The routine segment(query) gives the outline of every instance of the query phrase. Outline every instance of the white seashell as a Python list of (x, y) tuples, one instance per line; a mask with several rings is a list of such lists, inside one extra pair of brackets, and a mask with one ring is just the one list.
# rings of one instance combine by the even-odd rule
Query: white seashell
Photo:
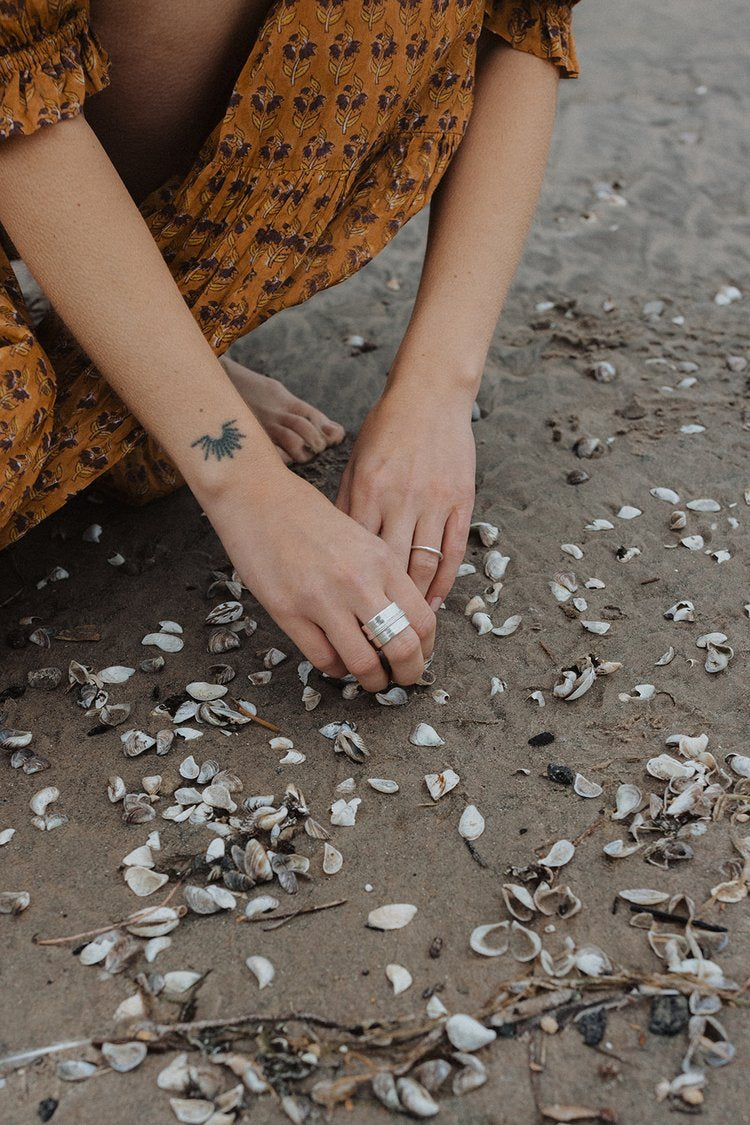
[(471, 617), (475, 614), (486, 609), (486, 604), (483, 598), (477, 594), (470, 598), (464, 609), (464, 616)]
[(183, 634), (183, 627), (176, 622), (169, 620), (159, 621), (160, 630), (165, 633), (175, 634), (179, 635)]
[[(510, 921), (504, 921), (497, 923), (487, 924), (476, 927), (471, 933), (469, 943), (472, 950), (480, 955), (490, 957), (500, 956), (508, 951), (510, 939)], [(488, 935), (496, 930), (500, 931), (501, 940), (499, 945), (489, 945), (486, 940)]]
[(624, 692), (619, 694), (618, 698), (621, 702), (632, 701), (646, 701), (652, 699), (657, 691), (654, 684), (637, 684), (631, 693)]
[(157, 755), (162, 756), (166, 755), (171, 748), (175, 735), (174, 731), (167, 729), (162, 729), (157, 732), (156, 741), (156, 751)]
[(326, 841), (324, 844), (323, 868), (324, 874), (331, 875), (338, 873), (343, 865), (343, 856), (336, 848)]
[(696, 534), (680, 539), (680, 544), (692, 551), (697, 551), (703, 549), (704, 545), (703, 537), (697, 534)]
[(568, 839), (561, 839), (556, 842), (545, 856), (539, 859), (539, 864), (545, 866), (555, 868), (563, 866), (570, 861), (575, 853), (575, 846)]
[(690, 601), (685, 599), (676, 603), (666, 611), (664, 613), (664, 617), (669, 620), (677, 621), (685, 621), (692, 622), (694, 619), (694, 604)]
[(269, 740), (269, 746), (274, 751), (283, 751), (292, 749), (294, 744), (292, 740), (286, 737), (274, 737)]
[(502, 895), (507, 908), (514, 918), (523, 921), (528, 921), (532, 918), (536, 911), (535, 903), (529, 891), (519, 884), (504, 883), (502, 887)]
[(705, 512), (717, 512), (721, 510), (721, 505), (716, 501), (709, 498), (700, 498), (686, 502), (686, 507), (692, 511)]
[(514, 615), (507, 618), (502, 625), (491, 629), (494, 635), (503, 637), (511, 635), (517, 631), (522, 619), (522, 615)]
[(731, 559), (731, 554), (728, 550), (722, 549), (713, 551), (707, 552), (719, 565)]
[(272, 677), (272, 672), (269, 670), (263, 670), (247, 674), (247, 678), (253, 686), (259, 686), (269, 683)]
[(452, 1083), (452, 1091), (455, 1096), (461, 1096), (485, 1084), (488, 1077), (486, 1069), (483, 1063), (475, 1057), (458, 1051), (454, 1056), (455, 1061), (462, 1064), (462, 1069), (455, 1074)]
[(97, 1072), (97, 1066), (85, 1060), (81, 1060), (72, 1059), (58, 1062), (56, 1069), (58, 1078), (64, 1081), (81, 1081), (87, 1079)]
[(217, 808), (231, 812), (237, 811), (237, 805), (232, 799), (228, 789), (224, 784), (211, 784), (204, 789), (202, 795), (202, 801), (213, 808)]
[(640, 789), (635, 785), (628, 783), (624, 783), (619, 786), (616, 793), (616, 810), (612, 815), (612, 820), (620, 820), (625, 818), (638, 809), (642, 803), (643, 799)]
[(278, 899), (271, 895), (266, 894), (262, 894), (248, 901), (245, 908), (245, 916), (251, 918), (257, 915), (275, 910), (279, 907), (280, 903)]
[(669, 664), (675, 658), (675, 650), (671, 645), (660, 658), (655, 662), (655, 666), (664, 666)]
[(667, 502), (671, 504), (676, 504), (680, 502), (680, 497), (674, 490), (662, 487), (656, 487), (651, 489), (650, 490), (650, 494), (657, 499)]
[(216, 761), (208, 759), (201, 766), (196, 780), (198, 784), (205, 784), (214, 778), (219, 772), (219, 767)]
[(668, 736), (666, 740), (666, 745), (677, 745), (680, 751), (684, 756), (694, 758), (699, 758), (707, 748), (709, 739), (706, 733), (696, 736), (692, 736), (677, 734)]
[(686, 526), (687, 520), (686, 512), (680, 510), (676, 510), (672, 512), (669, 523), (670, 530), (681, 530)]
[(482, 592), (487, 603), (491, 605), (495, 605), (499, 598), (500, 593), (503, 588), (503, 582), (499, 581), (495, 581)]
[(9, 750), (13, 750), (25, 748), (31, 743), (33, 736), (32, 731), (23, 731), (5, 728), (0, 731), (0, 747)]
[(612, 971), (612, 965), (604, 952), (598, 946), (584, 946), (574, 954), (574, 960), (575, 966), (586, 975), (596, 977)]
[(515, 919), (511, 922), (510, 951), (515, 960), (522, 963), (531, 962), (540, 954), (542, 947), (541, 939), (538, 934), (525, 927)]
[(154, 867), (154, 862), (150, 846), (147, 844), (138, 847), (134, 849), (125, 856), (121, 862), (121, 866), (139, 866), (149, 868)]
[(432, 798), (436, 801), (456, 787), (460, 780), (459, 775), (450, 768), (438, 774), (431, 774), (425, 775), (425, 782)]
[[(432, 1093), (438, 1090), (452, 1070), (451, 1064), (446, 1059), (436, 1058), (428, 1061), (417, 1066), (411, 1073), (413, 1077)], [(473, 1056), (462, 1056), (467, 1059)]]
[(275, 970), (271, 962), (265, 957), (258, 955), (253, 955), (246, 959), (245, 964), (255, 976), (260, 990), (270, 985), (275, 975)]
[(486, 1027), (471, 1016), (464, 1014), (455, 1014), (447, 1019), (445, 1026), (446, 1034), (452, 1046), (461, 1051), (471, 1052), (477, 1050), (495, 1040), (497, 1035), (495, 1031)]
[(203, 1125), (214, 1113), (214, 1104), (210, 1101), (198, 1098), (192, 1099), (170, 1098), (170, 1105), (177, 1120), (185, 1125)]
[(439, 1111), (439, 1106), (424, 1087), (412, 1078), (406, 1077), (401, 1077), (396, 1080), (396, 1087), (401, 1104), (414, 1117), (422, 1119), (435, 1116)]
[(82, 540), (86, 542), (99, 543), (102, 535), (103, 529), (101, 525), (94, 523), (85, 529), (82, 535)]
[(181, 1003), (186, 999), (186, 994), (202, 979), (204, 974), (192, 971), (180, 970), (164, 973), (164, 985), (162, 996), (166, 1001)]
[(120, 1073), (125, 1073), (134, 1069), (145, 1059), (148, 1051), (146, 1044), (138, 1041), (126, 1043), (102, 1043), (101, 1052), (109, 1066), (114, 1070)]
[(445, 705), (450, 700), (450, 694), (443, 689), (435, 689), (430, 693), (433, 700), (440, 705)]
[(529, 698), (537, 703), (539, 707), (545, 706), (545, 698), (543, 692), (540, 690), (536, 690), (531, 692)]
[(490, 682), (490, 698), (494, 697), (496, 694), (500, 694), (506, 692), (508, 686), (506, 681), (504, 681), (496, 676), (492, 676)]
[(570, 599), (572, 595), (572, 591), (565, 587), (555, 580), (549, 582), (549, 587), (553, 595), (558, 602), (562, 604)]
[(100, 963), (105, 960), (106, 956), (118, 940), (118, 934), (115, 930), (99, 937), (85, 945), (78, 956), (79, 963), (87, 966)]
[(124, 732), (120, 737), (126, 756), (131, 757), (138, 756), (146, 751), (156, 745), (156, 739), (151, 736), (146, 732), (138, 729), (131, 729)]
[(186, 690), (193, 699), (202, 702), (218, 700), (227, 694), (228, 688), (226, 685), (197, 681), (186, 684)]
[(478, 839), (485, 830), (485, 819), (479, 811), (474, 805), (469, 805), (464, 810), (460, 818), (458, 828), (459, 833), (465, 840), (472, 841)]
[(199, 774), (200, 768), (193, 755), (189, 755), (180, 763), (179, 772), (182, 777), (187, 780), (196, 780)]
[(647, 772), (652, 776), (664, 780), (671, 780), (677, 778), (689, 778), (695, 774), (695, 763), (684, 764), (667, 754), (662, 754), (648, 760), (646, 767)]
[(58, 800), (60, 796), (60, 790), (53, 786), (48, 786), (34, 793), (29, 802), (29, 806), (32, 812), (38, 816), (42, 816), (50, 805)]
[(490, 617), (487, 613), (481, 612), (476, 612), (471, 616), (472, 623), (480, 636), (488, 633), (492, 631), (492, 622)]
[(603, 635), (610, 631), (611, 622), (592, 620), (581, 620), (581, 626), (587, 631), (596, 634)]
[(585, 583), (585, 587), (588, 589), (605, 589), (605, 583), (601, 580), (597, 578), (589, 578)]
[(603, 846), (603, 851), (609, 858), (624, 858), (633, 854), (639, 850), (642, 845), (637, 843), (631, 844), (626, 844), (622, 839), (616, 839)]
[(154, 646), (158, 648), (162, 651), (175, 653), (181, 651), (184, 646), (184, 641), (178, 636), (171, 633), (163, 632), (158, 633), (150, 633), (144, 636), (141, 643), (145, 646)]
[(437, 733), (432, 726), (424, 722), (420, 722), (414, 728), (409, 736), (409, 741), (412, 745), (419, 746), (435, 747), (445, 745), (444, 741)]
[(355, 797), (347, 801), (342, 798), (335, 801), (331, 807), (331, 824), (339, 826), (344, 826), (349, 827), (354, 826), (359, 805), (361, 804), (361, 798)]
[(404, 967), (398, 964), (391, 963), (386, 966), (385, 973), (393, 987), (394, 995), (397, 995), (407, 990), (413, 982), (412, 974)]
[(266, 669), (271, 669), (277, 666), (287, 659), (287, 655), (277, 648), (272, 647), (267, 650), (264, 656), (263, 662)]
[(226, 845), (223, 837), (215, 837), (209, 844), (206, 850), (205, 858), (207, 863), (211, 864), (223, 858), (226, 850)]
[(13, 828), (7, 828), (0, 831), (0, 846), (3, 846), (10, 842), (17, 830)]
[(680, 432), (684, 434), (696, 434), (705, 432), (706, 427), (700, 424), (688, 424), (680, 427)]
[(584, 552), (579, 546), (573, 543), (565, 543), (561, 545), (561, 549), (564, 553), (568, 554), (577, 560), (579, 560), (584, 557)]
[(572, 603), (575, 609), (579, 612), (583, 612), (587, 610), (588, 606), (587, 600), (581, 596), (577, 596), (573, 598)]
[(157, 1086), (161, 1089), (179, 1093), (186, 1092), (192, 1082), (186, 1053), (181, 1053), (166, 1067), (161, 1070), (157, 1077)]
[(166, 874), (159, 873), (150, 868), (136, 865), (127, 867), (124, 873), (125, 881), (134, 894), (140, 897), (145, 897), (155, 892), (167, 883), (169, 878)]
[(750, 757), (734, 752), (730, 752), (725, 758), (729, 762), (731, 769), (740, 776), (750, 778)]
[(459, 567), (457, 573), (457, 577), (464, 577), (476, 573), (476, 568), (473, 564), (469, 563), (462, 563)]
[(635, 888), (619, 891), (617, 896), (632, 904), (646, 906), (655, 906), (665, 902), (670, 898), (669, 893), (651, 889), (643, 888)]
[(585, 530), (592, 531), (601, 531), (614, 529), (614, 525), (608, 520), (604, 518), (597, 518), (585, 525)]
[(617, 513), (617, 517), (624, 520), (631, 520), (641, 515), (642, 514), (642, 510), (631, 505), (623, 505)]
[(401, 929), (411, 922), (417, 912), (417, 907), (411, 904), (399, 903), (392, 903), (373, 909), (368, 915), (367, 926), (374, 929), (383, 930), (390, 930)]
[(484, 556), (483, 565), (484, 573), (492, 582), (496, 582), (500, 581), (504, 578), (510, 559), (497, 550), (491, 550)]
[(485, 547), (492, 548), (498, 540), (500, 532), (498, 528), (490, 523), (484, 522), (478, 522), (470, 525), (470, 530), (476, 530), (482, 543)]
[(283, 757), (279, 759), (279, 764), (283, 765), (286, 764), (293, 765), (302, 764), (306, 759), (306, 755), (296, 750), (289, 750)]
[(165, 949), (170, 947), (172, 943), (172, 939), (168, 936), (152, 938), (145, 943), (144, 948), (144, 954), (145, 958), (148, 963), (153, 963), (157, 955)]
[(388, 779), (374, 778), (368, 778), (368, 784), (375, 790), (384, 794), (394, 794), (399, 791), (399, 786), (397, 782)]
[(576, 794), (585, 798), (594, 798), (598, 797), (602, 794), (603, 790), (602, 786), (596, 782), (588, 780), (581, 773), (576, 773), (573, 787)]
[(135, 672), (135, 668), (114, 665), (106, 668), (97, 673), (97, 677), (101, 684), (118, 684), (126, 682)]
[(447, 1014), (447, 1009), (436, 993), (434, 993), (427, 1002), (426, 1011), (428, 1018), (433, 1019), (438, 1019)]
[(136, 911), (124, 924), (124, 928), (132, 934), (149, 938), (162, 936), (172, 931), (179, 923), (182, 914), (175, 908), (167, 906), (162, 906)]

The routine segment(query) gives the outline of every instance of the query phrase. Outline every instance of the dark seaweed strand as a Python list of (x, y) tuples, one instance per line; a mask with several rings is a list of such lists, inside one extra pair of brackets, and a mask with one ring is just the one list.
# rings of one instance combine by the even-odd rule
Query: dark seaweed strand
[(232, 458), (235, 450), (242, 448), (241, 439), (245, 437), (235, 426), (236, 419), (223, 423), (220, 437), (212, 437), (206, 434), (202, 436), (191, 444), (191, 447), (199, 446), (203, 449), (205, 461), (211, 455), (215, 456), (219, 461), (224, 457)]

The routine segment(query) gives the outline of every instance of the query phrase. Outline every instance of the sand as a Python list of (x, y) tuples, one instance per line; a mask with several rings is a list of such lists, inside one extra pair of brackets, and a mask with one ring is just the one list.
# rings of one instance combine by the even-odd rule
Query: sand
[[(486, 585), (480, 574), (459, 579), (442, 612), (434, 671), (451, 700), (441, 707), (421, 688), (404, 707), (388, 709), (365, 697), (345, 704), (336, 688), (315, 680), (324, 697), (315, 712), (303, 711), (292, 648), (248, 594), (242, 599), (260, 628), (228, 657), (262, 716), (281, 727), (308, 756), (302, 766), (280, 767), (263, 730), (252, 725), (229, 739), (218, 730), (164, 757), (123, 758), (117, 731), (86, 737), (93, 724), (63, 689), (5, 701), (9, 724), (35, 732), (33, 746), (52, 761), (51, 770), (29, 777), (0, 760), (0, 826), (18, 830), (0, 852), (0, 889), (29, 890), (32, 905), (18, 917), (0, 917), (0, 1054), (114, 1033), (112, 1014), (142, 971), (185, 969), (207, 972), (190, 1019), (307, 1011), (343, 1023), (424, 1016), (426, 990), (436, 990), (449, 1011), (478, 1012), (506, 981), (526, 972), (509, 957), (480, 959), (467, 948), (473, 926), (507, 917), (500, 885), (558, 838), (574, 839), (594, 826), (561, 876), (584, 902), (581, 912), (544, 940), (600, 945), (615, 966), (645, 976), (661, 968), (624, 904), (613, 914), (613, 900), (622, 887), (653, 887), (705, 902), (733, 854), (727, 819), (708, 824), (691, 860), (663, 869), (632, 858), (607, 862), (601, 846), (625, 833), (610, 817), (618, 784), (663, 792), (643, 768), (671, 733), (706, 734), (715, 757), (746, 748), (750, 515), (742, 494), (750, 484), (746, 372), (729, 369), (726, 356), (748, 356), (747, 299), (721, 307), (712, 300), (722, 285), (747, 286), (747, 98), (740, 0), (721, 0), (712, 7), (711, 32), (698, 5), (597, 2), (578, 6), (575, 25), (584, 78), (561, 88), (558, 126), (538, 219), (491, 350), (479, 403), (477, 516), (501, 527), (500, 548), (512, 560), (493, 620), (520, 612), (523, 626), (511, 638), (479, 637), (462, 614), (466, 599)], [(353, 774), (362, 802), (355, 827), (333, 829), (345, 866), (333, 878), (322, 875), (319, 845), (303, 838), (299, 848), (314, 859), (295, 906), (347, 899), (345, 906), (296, 919), (275, 932), (233, 922), (235, 913), (185, 919), (153, 967), (138, 958), (116, 977), (80, 965), (68, 946), (36, 947), (32, 937), (66, 935), (108, 924), (140, 905), (122, 882), (118, 862), (156, 826), (163, 831), (159, 868), (172, 871), (207, 843), (209, 832), (160, 821), (128, 828), (105, 796), (108, 776), (120, 773), (132, 789), (144, 774), (162, 772), (167, 793), (177, 784), (179, 759), (195, 748), (240, 775), (248, 792), (280, 792), (292, 779), (303, 787), (314, 816), (326, 824), (336, 784)], [(210, 571), (224, 562), (222, 549), (190, 495), (180, 494), (136, 513), (84, 497), (0, 556), (2, 636), (29, 614), (55, 626), (91, 623), (102, 633), (98, 643), (0, 648), (0, 692), (42, 665), (137, 663), (143, 635), (166, 617), (183, 624), (186, 644), (157, 679), (138, 674), (112, 696), (134, 704), (131, 724), (154, 730), (152, 690), (167, 696), (208, 673), (204, 619)], [(600, 1047), (586, 1047), (574, 1023), (552, 1036), (533, 1026), (482, 1051), (489, 1082), (460, 1100), (441, 1093), (442, 1119), (476, 1125), (537, 1123), (540, 1105), (558, 1102), (609, 1107), (623, 1123), (672, 1121), (673, 1108), (655, 1100), (656, 1084), (677, 1075), (688, 1039), (649, 1033), (649, 1003), (643, 1001), (611, 1012)], [(426, 228), (422, 214), (357, 278), (273, 320), (236, 348), (237, 357), (284, 379), (355, 430), (380, 388), (409, 316)], [(59, 1081), (53, 1055), (8, 1075), (0, 1094), (0, 1118), (10, 1125), (33, 1122), (42, 1099), (56, 1098), (55, 1125), (173, 1120), (155, 1076), (171, 1055), (152, 1055), (130, 1075), (104, 1072), (78, 1085)], [(727, 1004), (720, 1016), (739, 1054), (733, 1066), (708, 1071), (703, 1120), (743, 1120), (750, 1039), (742, 1009)], [(548, 582), (560, 570), (605, 580), (583, 616), (612, 621), (607, 636), (590, 636), (553, 601)], [(668, 523), (671, 507), (648, 495), (653, 486), (671, 487), (683, 498), (714, 497), (720, 513), (690, 513), (686, 532), (703, 535), (706, 550), (729, 549), (727, 563), (680, 546)], [(574, 704), (556, 700), (550, 692), (560, 670), (589, 652), (624, 665)], [(704, 915), (729, 929), (730, 943), (718, 959), (727, 977), (743, 982), (750, 945), (748, 909), (743, 902)], [(317, 728), (345, 717), (356, 721), (371, 754), (363, 767), (335, 754)], [(58, 786), (69, 824), (45, 835), (30, 825), (29, 796), (46, 783)], [(369, 909), (391, 901), (413, 902), (418, 914), (405, 930), (380, 934), (364, 927)], [(727, 671), (708, 676), (695, 638), (714, 629), (727, 634), (736, 653)], [(564, 763), (604, 786), (601, 798), (586, 801), (545, 776), (548, 762)], [(488, 822), (473, 859), (456, 829), (467, 802), (479, 806)], [(451, 766), (461, 775), (459, 787), (433, 806), (422, 775)], [(246, 684), (270, 644), (290, 654), (265, 688)], [(345, 461), (346, 449), (323, 458), (307, 474), (331, 493)], [(260, 993), (243, 960), (253, 952), (271, 958), (277, 978)], [(419, 719), (435, 725), (446, 744), (436, 749), (410, 747), (406, 736)], [(276, 1101), (250, 1097), (241, 1120), (287, 1121)], [(408, 966), (415, 983), (395, 998), (383, 972), (389, 961)], [(608, 451), (597, 460), (579, 460), (571, 448), (582, 434), (600, 437)], [(384, 1122), (387, 1112), (364, 1093), (346, 1120)], [(681, 597), (695, 602), (695, 623), (670, 623), (662, 613)], [(368, 789), (367, 776), (396, 778), (401, 792), (389, 797)], [(642, 682), (659, 689), (648, 703), (618, 699)], [(591, 379), (591, 366), (608, 359), (618, 370), (610, 384)], [(363, 334), (377, 348), (353, 357), (345, 338)], [(71, 578), (36, 589), (53, 566), (65, 566)], [(104, 527), (101, 544), (82, 542), (82, 531), (95, 520)], [(597, 182), (609, 182), (627, 205), (596, 197)], [(685, 362), (697, 364), (695, 385), (676, 390)], [(480, 567), (484, 549), (473, 536), (465, 557)], [(623, 503), (644, 510), (633, 522), (616, 518)], [(592, 518), (609, 519), (614, 531), (584, 531)], [(582, 546), (579, 563), (559, 551), (565, 541)], [(106, 560), (116, 550), (132, 565), (115, 571)], [(527, 740), (546, 730), (554, 743), (534, 749)], [(491, 675), (507, 681), (507, 691), (490, 698)], [(565, 477), (583, 467), (591, 479), (573, 487)], [(615, 558), (619, 546), (641, 549), (629, 563)], [(677, 656), (664, 668), (653, 665), (671, 644)], [(660, 316), (643, 315), (647, 301), (664, 302)], [(436, 937), (443, 939), (439, 958), (428, 956)], [(86, 1047), (66, 1057), (99, 1057)], [(543, 690), (543, 710), (528, 697)]]

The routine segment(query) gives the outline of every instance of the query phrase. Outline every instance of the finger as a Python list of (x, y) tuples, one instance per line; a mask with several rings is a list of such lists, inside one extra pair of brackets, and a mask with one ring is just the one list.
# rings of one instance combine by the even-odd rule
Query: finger
[(448, 517), (443, 534), (442, 549), (444, 557), (440, 562), (426, 596), (427, 601), (431, 606), (438, 597), (442, 603), (453, 586), (458, 568), (463, 559), (469, 534), (471, 511), (466, 512), (454, 510)]
[(427, 546), (442, 550), (442, 543), (444, 528), (444, 521), (437, 521), (434, 517), (420, 519), (417, 523), (410, 551), (408, 570), (409, 575), (421, 594), (425, 596), (435, 578), (441, 560), (439, 554), (421, 549), (416, 549), (414, 545)]
[(415, 630), (410, 626), (391, 639), (382, 644), (381, 649), (390, 666), (392, 679), (394, 683), (404, 686), (412, 685), (422, 676), (425, 666), (425, 659), (420, 638)]
[[(421, 675), (424, 669), (424, 662), (432, 656), (434, 650), (436, 623), (435, 615), (407, 574), (396, 579), (388, 588), (392, 593), (392, 600), (401, 607), (410, 623), (411, 629), (419, 641), (421, 660), (421, 665), (413, 682)], [(395, 638), (394, 643), (383, 650), (392, 667), (400, 654), (399, 646), (395, 645)]]
[(317, 670), (335, 678), (341, 678), (347, 674), (347, 668), (337, 650), (331, 643), (325, 633), (316, 625), (309, 621), (294, 622), (289, 634), (305, 656)]
[(341, 656), (348, 672), (355, 676), (364, 689), (370, 692), (382, 691), (388, 684), (388, 678), (376, 650), (362, 633), (360, 623), (354, 615), (348, 616), (342, 614), (343, 620), (330, 630), (328, 634), (330, 643)]
[(354, 486), (349, 487), (346, 511), (348, 515), (363, 527), (377, 536), (380, 530), (382, 517), (379, 505), (372, 499), (363, 495), (361, 491)]
[(405, 571), (409, 570), (410, 556), (410, 550), (413, 539), (414, 528), (416, 520), (411, 516), (402, 512), (395, 516), (391, 515), (384, 518), (380, 532), (380, 538), (384, 540), (402, 564)]

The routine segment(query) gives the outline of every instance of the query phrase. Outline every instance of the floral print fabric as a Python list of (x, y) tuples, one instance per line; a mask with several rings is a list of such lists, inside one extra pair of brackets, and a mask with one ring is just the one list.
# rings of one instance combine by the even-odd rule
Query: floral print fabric
[[(185, 300), (217, 355), (274, 313), (348, 277), (366, 263), (426, 204), (464, 134), (471, 110), (476, 47), (484, 25), (514, 46), (553, 62), (567, 78), (579, 73), (570, 28), (570, 4), (541, 0), (276, 0), (248, 54), (223, 118), (205, 142), (188, 175), (169, 182), (143, 202), (141, 211)], [(0, 547), (14, 540), (103, 473), (129, 499), (142, 502), (172, 490), (181, 482), (175, 469), (77, 347), (60, 331), (50, 340), (33, 329), (10, 265), (0, 252)], [(79, 113), (85, 97), (107, 84), (107, 59), (87, 21), (86, 6), (73, 0), (0, 0), (0, 139), (31, 131)]]

